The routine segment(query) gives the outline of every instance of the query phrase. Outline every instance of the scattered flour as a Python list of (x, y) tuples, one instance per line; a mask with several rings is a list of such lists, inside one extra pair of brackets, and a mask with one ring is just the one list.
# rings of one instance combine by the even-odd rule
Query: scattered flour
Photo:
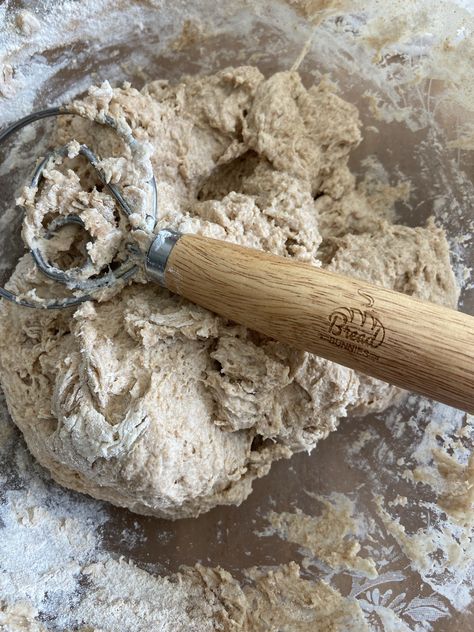
[(285, 624), (287, 630), (357, 632), (368, 629), (361, 610), (355, 599), (344, 597), (326, 583), (302, 578), (296, 562), (270, 570), (248, 569), (246, 582), (241, 583), (223, 569), (199, 566), (183, 568), (182, 572), (165, 577), (156, 576), (121, 558), (114, 557), (102, 546), (101, 529), (108, 517), (100, 504), (68, 493), (55, 486), (33, 461), (5, 418), (0, 421), (1, 436), (0, 456), (9, 454), (12, 462), (7, 474), (15, 479), (14, 489), (6, 493), (0, 508), (2, 535), (0, 542), (0, 630), (7, 632), (44, 632), (48, 630), (79, 630), (83, 632), (137, 632), (153, 630), (164, 632), (211, 632), (215, 630), (226, 632), (267, 632)]

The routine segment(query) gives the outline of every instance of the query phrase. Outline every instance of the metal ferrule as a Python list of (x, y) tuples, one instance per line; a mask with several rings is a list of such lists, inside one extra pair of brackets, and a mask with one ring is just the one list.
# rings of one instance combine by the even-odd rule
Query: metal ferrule
[(159, 231), (151, 245), (146, 256), (145, 263), (145, 268), (150, 279), (165, 287), (165, 272), (169, 256), (175, 244), (182, 234), (171, 229), (164, 229)]

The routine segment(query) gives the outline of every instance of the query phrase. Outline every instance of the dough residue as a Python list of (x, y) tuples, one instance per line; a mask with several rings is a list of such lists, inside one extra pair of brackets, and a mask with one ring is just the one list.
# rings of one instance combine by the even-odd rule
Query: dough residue
[[(329, 499), (318, 497), (319, 501), (324, 505), (320, 516), (311, 516), (304, 513), (300, 510), (279, 513), (271, 512), (268, 516), (269, 523), (280, 537), (301, 546), (314, 557), (323, 562), (335, 570), (351, 570), (373, 579), (378, 575), (374, 561), (371, 557), (363, 557), (359, 555), (361, 546), (357, 538), (360, 527), (355, 518), (355, 508), (353, 502), (347, 497), (340, 493)], [(305, 561), (310, 562), (306, 556)]]
[(242, 631), (263, 632), (281, 630), (290, 632), (307, 632), (311, 631), (326, 632), (368, 632), (369, 630), (360, 607), (354, 599), (343, 597), (338, 591), (322, 581), (316, 582), (302, 578), (298, 566), (294, 561), (275, 569), (266, 571), (254, 568), (246, 571), (247, 581), (241, 584), (233, 578), (231, 574), (222, 569), (212, 569), (199, 566), (185, 571), (186, 575), (192, 577), (194, 581), (199, 580), (207, 591), (216, 596), (223, 605), (222, 618), (223, 629), (232, 632)]
[(429, 569), (431, 565), (431, 560), (430, 555), (436, 551), (437, 545), (428, 532), (420, 528), (414, 533), (408, 533), (405, 527), (398, 518), (393, 518), (383, 505), (383, 499), (380, 497), (376, 497), (375, 502), (378, 514), (384, 525), (387, 532), (396, 540), (404, 554), (413, 564), (415, 568), (421, 571)]
[[(474, 451), (471, 446), (472, 440), (472, 416), (468, 415), (467, 422), (461, 429), (457, 436), (449, 438), (449, 442), (442, 447), (433, 448), (431, 455), (432, 459), (430, 465), (419, 465), (413, 470), (414, 480), (428, 484), (437, 492), (437, 504), (457, 523), (466, 528), (472, 527), (474, 523)], [(463, 442), (468, 443), (468, 448), (464, 447)], [(455, 450), (454, 456), (448, 452)], [(462, 457), (459, 453), (461, 447)]]
[(30, 604), (23, 602), (18, 602), (14, 604), (10, 604), (0, 601), (0, 629), (10, 632), (45, 632), (45, 629), (36, 619), (38, 612)]

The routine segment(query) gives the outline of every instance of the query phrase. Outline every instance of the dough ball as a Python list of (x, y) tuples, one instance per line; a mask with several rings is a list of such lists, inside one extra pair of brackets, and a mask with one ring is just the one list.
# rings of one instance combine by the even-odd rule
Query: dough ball
[[(32, 453), (60, 484), (141, 513), (173, 519), (197, 515), (219, 504), (238, 504), (250, 494), (253, 480), (267, 473), (273, 461), (316, 446), (350, 411), (382, 410), (399, 396), (398, 390), (310, 354), (299, 352), (218, 317), (138, 277), (128, 287), (106, 299), (63, 311), (35, 311), (4, 303), (0, 311), (0, 375), (12, 417), (21, 430)], [(165, 227), (216, 237), (363, 278), (434, 301), (455, 305), (457, 295), (444, 233), (432, 225), (414, 229), (391, 224), (394, 196), (392, 190), (374, 204), (347, 169), (347, 159), (361, 138), (357, 110), (337, 96), (327, 82), (306, 90), (297, 73), (283, 72), (267, 79), (254, 67), (227, 69), (211, 76), (186, 78), (177, 85), (158, 80), (137, 91), (128, 84), (113, 90), (108, 83), (92, 88), (87, 97), (70, 105), (84, 116), (58, 118), (56, 133), (59, 142), (86, 142), (101, 156), (111, 178), (120, 184), (146, 173), (122, 160), (130, 157), (122, 140), (107, 128), (87, 121), (113, 115), (123, 133), (130, 133), (147, 146), (158, 189), (158, 219), (155, 231)], [(62, 174), (60, 165), (52, 181), (58, 213), (80, 197), (85, 212), (109, 214), (113, 206), (106, 190), (95, 192), (91, 173), (80, 169), (81, 181), (90, 187), (85, 197), (75, 177)], [(64, 291), (38, 272), (26, 254), (11, 278), (10, 287), (22, 292)], [(37, 204), (46, 204), (51, 188), (40, 190)]]

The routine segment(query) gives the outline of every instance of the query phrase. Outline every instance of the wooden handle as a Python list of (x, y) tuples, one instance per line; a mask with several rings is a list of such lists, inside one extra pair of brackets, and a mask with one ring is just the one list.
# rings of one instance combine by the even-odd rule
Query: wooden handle
[(165, 271), (165, 285), (172, 291), (222, 316), (297, 348), (305, 350), (364, 373), (474, 414), (474, 318), (462, 313), (305, 264), (225, 242), (198, 236), (184, 235), (177, 241), (169, 256)]

